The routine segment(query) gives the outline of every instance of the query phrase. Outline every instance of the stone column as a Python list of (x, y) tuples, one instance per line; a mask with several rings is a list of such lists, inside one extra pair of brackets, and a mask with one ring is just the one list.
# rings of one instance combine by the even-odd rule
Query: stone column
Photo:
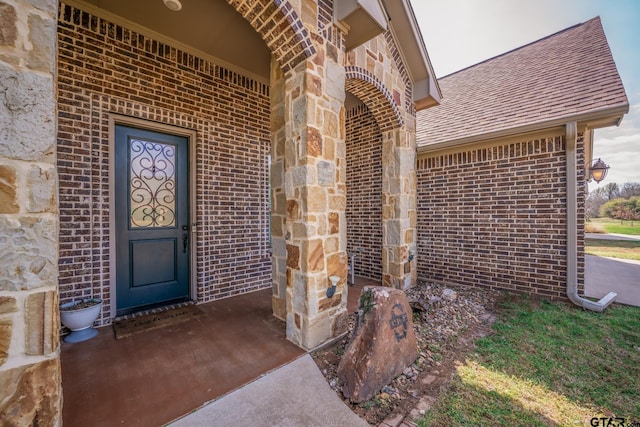
[(56, 155), (56, 110), (55, 85), (57, 0), (14, 0), (10, 2), (0, 2), (0, 327), (0, 419), (6, 425), (28, 425), (55, 426), (61, 423), (61, 384), (59, 354), (59, 330), (57, 276), (58, 221)]
[(383, 212), (383, 285), (405, 290), (415, 285), (417, 279), (416, 244), (416, 221), (417, 217), (416, 206), (417, 201), (416, 156), (415, 132), (410, 129), (412, 121), (409, 125), (383, 132), (383, 152), (382, 156), (383, 170), (382, 198)]
[[(284, 181), (286, 200), (286, 290), (287, 338), (305, 349), (311, 349), (346, 331), (347, 269), (346, 244), (346, 177), (344, 119), (345, 75), (341, 55), (336, 48), (326, 53), (320, 49), (315, 57), (300, 64), (286, 75), (284, 107), (286, 136)], [(334, 295), (328, 298), (327, 293), (331, 275), (339, 276), (340, 280)]]
[(287, 257), (285, 233), (286, 229), (286, 196), (284, 187), (285, 161), (284, 155), (286, 138), (285, 119), (285, 79), (278, 62), (272, 58), (270, 80), (271, 122), (271, 163), (270, 167), (271, 233), (271, 251), (273, 290), (272, 301), (273, 315), (282, 320), (286, 320), (286, 293)]

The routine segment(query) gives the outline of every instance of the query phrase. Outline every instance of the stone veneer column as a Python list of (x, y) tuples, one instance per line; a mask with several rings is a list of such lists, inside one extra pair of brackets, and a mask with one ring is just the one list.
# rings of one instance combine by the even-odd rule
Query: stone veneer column
[(272, 301), (273, 315), (284, 321), (287, 316), (286, 307), (286, 296), (287, 254), (285, 234), (286, 228), (286, 196), (284, 187), (285, 161), (284, 153), (286, 140), (285, 117), (285, 79), (279, 64), (272, 57), (270, 80), (271, 116), (271, 162), (270, 166), (271, 230), (271, 252), (273, 288)]
[(57, 0), (14, 0), (0, 3), (0, 321), (0, 418), (3, 424), (53, 426), (61, 424), (61, 390), (57, 277), (58, 224), (56, 154), (56, 110), (55, 85)]
[(412, 126), (413, 120), (409, 125), (389, 131), (383, 132), (383, 151), (382, 155), (383, 171), (382, 195), (383, 217), (383, 285), (405, 290), (415, 285), (417, 279), (416, 242), (416, 224), (417, 218), (416, 205), (417, 199), (416, 158), (416, 150), (415, 133), (407, 128)]
[[(285, 75), (284, 106), (284, 191), (286, 198), (285, 214), (286, 266), (286, 296), (287, 338), (305, 349), (311, 349), (346, 331), (347, 269), (346, 244), (346, 155), (344, 121), (345, 74), (340, 51), (336, 49), (319, 50), (312, 60), (305, 61)], [(334, 296), (327, 297), (331, 274), (341, 278)], [(276, 153), (282, 141), (277, 136)], [(274, 198), (278, 202), (282, 197), (277, 193)]]

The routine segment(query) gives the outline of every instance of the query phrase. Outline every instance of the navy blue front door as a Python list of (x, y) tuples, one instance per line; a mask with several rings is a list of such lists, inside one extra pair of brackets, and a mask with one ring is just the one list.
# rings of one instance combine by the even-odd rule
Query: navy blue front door
[(147, 306), (189, 298), (189, 236), (188, 140), (184, 137), (117, 125), (115, 131), (115, 190), (116, 264), (116, 308), (119, 315)]

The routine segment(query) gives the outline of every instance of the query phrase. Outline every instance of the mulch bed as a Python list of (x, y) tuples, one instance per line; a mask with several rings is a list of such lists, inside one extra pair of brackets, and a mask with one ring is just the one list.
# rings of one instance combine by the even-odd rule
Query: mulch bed
[(413, 311), (414, 330), (418, 342), (419, 354), (417, 360), (400, 375), (368, 401), (356, 405), (343, 397), (337, 375), (337, 367), (348, 343), (357, 320), (357, 314), (351, 315), (349, 324), (350, 332), (341, 340), (332, 346), (312, 353), (313, 357), (331, 387), (355, 413), (372, 425), (377, 425), (386, 419), (398, 418), (413, 419), (418, 418), (435, 403), (439, 394), (448, 387), (456, 368), (457, 362), (463, 361), (466, 354), (473, 350), (475, 340), (491, 332), (491, 325), (495, 319), (493, 313), (502, 294), (498, 292), (482, 289), (445, 287), (437, 284), (421, 283), (407, 292)]

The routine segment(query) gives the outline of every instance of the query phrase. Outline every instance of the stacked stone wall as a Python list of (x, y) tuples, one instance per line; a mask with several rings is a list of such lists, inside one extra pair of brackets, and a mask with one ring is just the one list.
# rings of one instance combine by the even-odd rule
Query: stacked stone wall
[(347, 206), (346, 210), (347, 228), (347, 253), (355, 255), (355, 274), (375, 280), (380, 281), (382, 276), (382, 137), (375, 118), (365, 106), (359, 106), (347, 112), (346, 129), (347, 193)]
[(364, 103), (375, 118), (382, 134), (382, 237), (383, 241), (382, 256), (382, 284), (405, 290), (414, 285), (417, 279), (416, 260), (416, 172), (415, 109), (413, 105), (411, 81), (391, 31), (380, 35), (347, 53), (346, 70), (347, 78), (346, 89)]
[[(529, 293), (552, 298), (566, 297), (567, 260), (566, 159), (564, 133), (549, 136), (420, 156), (418, 163), (418, 274), (424, 280), (454, 285), (475, 286)], [(585, 182), (584, 177), (584, 143), (582, 133), (578, 141), (578, 241), (583, 243)], [(580, 242), (578, 250), (578, 282), (581, 290), (584, 282), (584, 246)]]
[[(284, 85), (277, 81), (272, 82), (274, 87), (282, 87), (286, 90), (281, 98), (285, 100), (272, 119), (281, 124), (285, 124), (283, 128), (274, 127), (274, 133), (284, 138), (283, 156), (277, 160), (284, 166), (284, 206), (277, 204), (282, 198), (275, 195), (274, 212), (285, 214), (286, 266), (287, 337), (304, 348), (311, 349), (346, 331), (346, 284), (347, 268), (346, 245), (346, 173), (344, 119), (345, 77), (342, 52), (328, 40), (316, 45), (317, 55), (310, 61), (299, 66), (285, 77)], [(327, 295), (330, 275), (340, 278), (335, 294)], [(274, 110), (280, 103), (274, 102)]]
[(269, 287), (271, 283), (271, 266), (269, 242), (268, 158), (270, 150), (269, 89), (267, 85), (83, 11), (62, 4), (58, 29), (59, 51), (59, 101), (58, 166), (60, 174), (60, 300), (66, 301), (79, 296), (96, 295), (105, 299), (101, 320), (102, 324), (110, 323), (112, 310), (110, 245), (113, 237), (110, 228), (109, 116), (114, 113), (196, 131), (196, 141), (190, 141), (190, 150), (195, 150), (196, 189), (190, 189), (196, 200), (197, 246), (197, 301), (204, 302)]
[[(382, 131), (399, 127), (412, 122), (411, 117), (415, 117), (415, 109), (413, 102), (411, 78), (408, 73), (391, 31), (387, 31), (358, 47), (348, 52), (346, 65), (348, 78), (362, 81), (347, 81), (347, 90), (360, 98), (375, 116)], [(379, 103), (374, 101), (381, 91), (386, 99), (381, 98)], [(369, 84), (362, 90), (358, 90), (358, 86), (365, 83)], [(373, 84), (373, 88), (367, 87)]]
[(57, 279), (58, 212), (55, 134), (55, 36), (57, 1), (25, 1), (0, 2), (0, 425), (59, 425), (61, 405)]

